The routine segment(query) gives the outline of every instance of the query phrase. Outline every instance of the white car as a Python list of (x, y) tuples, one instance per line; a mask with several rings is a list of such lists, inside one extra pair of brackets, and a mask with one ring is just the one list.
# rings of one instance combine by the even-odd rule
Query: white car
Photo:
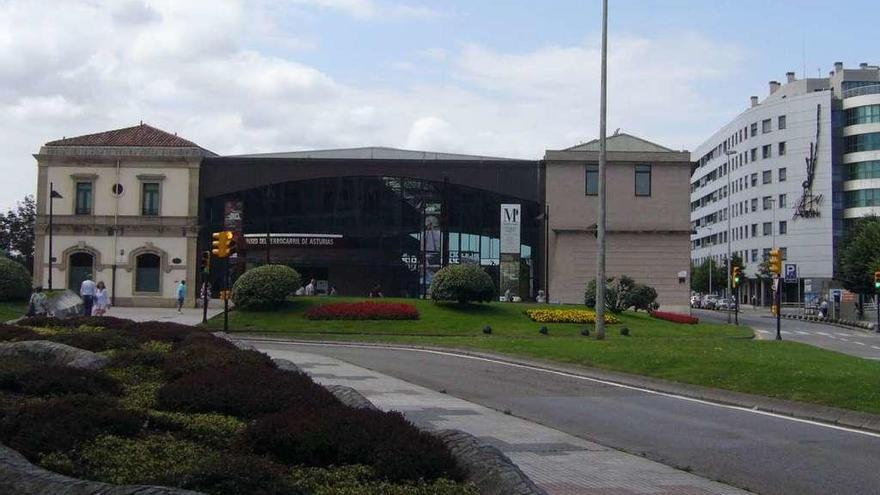
[(717, 303), (719, 298), (718, 294), (710, 294), (703, 296), (701, 303), (701, 307), (704, 309), (715, 309)]

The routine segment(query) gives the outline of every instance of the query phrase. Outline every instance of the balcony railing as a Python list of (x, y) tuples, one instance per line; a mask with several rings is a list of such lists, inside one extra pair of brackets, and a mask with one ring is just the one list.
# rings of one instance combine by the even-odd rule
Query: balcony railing
[(842, 92), (843, 98), (848, 98), (858, 96), (870, 95), (875, 94), (880, 94), (880, 83), (870, 85), (858, 87), (847, 90)]

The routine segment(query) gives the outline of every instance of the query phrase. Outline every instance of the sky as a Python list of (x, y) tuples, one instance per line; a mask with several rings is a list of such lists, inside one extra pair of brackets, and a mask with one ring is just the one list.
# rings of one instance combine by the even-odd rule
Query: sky
[[(598, 129), (601, 4), (600, 0), (240, 0), (84, 0), (78, 1), (0, 0), (0, 212), (36, 189), (36, 162), (32, 156), (46, 141), (145, 123), (177, 134), (221, 155), (343, 147), (379, 146), (536, 159), (547, 149), (563, 148), (596, 138)], [(787, 70), (810, 76), (826, 75), (836, 60), (855, 67), (861, 62), (880, 63), (880, 33), (876, 24), (880, 10), (875, 1), (849, 0), (844, 9), (815, 0), (609, 0), (609, 133), (618, 128), (675, 149), (692, 149), (747, 107), (749, 95), (766, 96), (768, 80), (784, 80)]]

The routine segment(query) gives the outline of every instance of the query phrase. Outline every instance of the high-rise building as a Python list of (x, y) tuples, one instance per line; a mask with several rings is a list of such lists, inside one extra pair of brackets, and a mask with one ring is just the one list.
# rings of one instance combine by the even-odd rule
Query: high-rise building
[(880, 214), (880, 67), (863, 63), (856, 69), (844, 69), (843, 63), (837, 62), (827, 78), (797, 79), (794, 72), (787, 73), (785, 83), (770, 80), (768, 96), (762, 100), (752, 95), (749, 107), (697, 148), (691, 155), (694, 167), (691, 177), (691, 259), (696, 266), (711, 258), (720, 264), (725, 262), (728, 251), (742, 259), (749, 282), (740, 291), (741, 301), (751, 303), (753, 295), (760, 304), (769, 303), (770, 280), (760, 275), (771, 247), (780, 247), (786, 264), (796, 264), (801, 283), (786, 285), (784, 298), (788, 301), (825, 297), (834, 280), (837, 249), (846, 229), (866, 214)]

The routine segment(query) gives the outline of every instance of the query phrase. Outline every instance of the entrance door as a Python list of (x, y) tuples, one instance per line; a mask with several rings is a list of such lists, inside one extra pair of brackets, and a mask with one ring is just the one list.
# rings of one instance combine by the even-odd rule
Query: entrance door
[(90, 253), (84, 252), (78, 252), (70, 255), (69, 260), (68, 288), (78, 294), (82, 283), (89, 274), (93, 274), (94, 270), (94, 257)]

